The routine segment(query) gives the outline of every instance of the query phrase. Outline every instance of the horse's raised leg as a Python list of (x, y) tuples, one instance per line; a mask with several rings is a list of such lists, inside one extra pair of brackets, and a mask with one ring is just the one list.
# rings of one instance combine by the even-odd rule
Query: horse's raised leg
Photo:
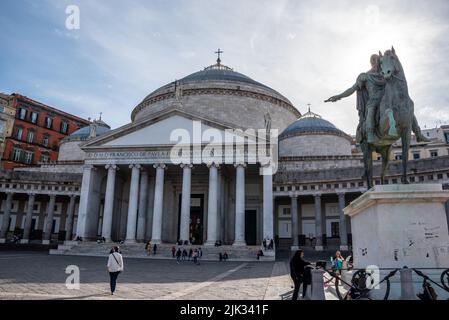
[(389, 162), (389, 156), (392, 146), (386, 146), (382, 148), (380, 153), (382, 158), (381, 178), (381, 183), (383, 186), (384, 182), (385, 174), (388, 168)]
[(411, 137), (411, 128), (406, 128), (403, 132), (401, 136), (402, 150), (402, 162), (403, 170), (401, 182), (404, 184), (408, 184), (409, 182), (407, 178), (407, 168), (409, 149)]

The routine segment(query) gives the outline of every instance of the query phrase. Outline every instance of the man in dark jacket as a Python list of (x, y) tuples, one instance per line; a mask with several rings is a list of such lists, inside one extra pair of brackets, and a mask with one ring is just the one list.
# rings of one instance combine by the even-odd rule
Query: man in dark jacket
[(297, 300), (299, 290), (302, 283), (303, 285), (302, 297), (304, 298), (306, 294), (307, 289), (307, 285), (311, 284), (311, 275), (310, 268), (305, 267), (311, 264), (310, 262), (303, 260), (304, 252), (301, 250), (297, 250), (290, 262), (290, 274), (292, 279), (294, 283), (294, 290), (292, 300)]

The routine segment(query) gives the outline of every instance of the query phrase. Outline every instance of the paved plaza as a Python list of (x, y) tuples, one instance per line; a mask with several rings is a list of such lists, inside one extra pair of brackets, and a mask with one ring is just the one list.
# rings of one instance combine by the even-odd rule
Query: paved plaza
[[(156, 260), (131, 258), (125, 259), (125, 271), (119, 276), (118, 287), (115, 295), (111, 296), (109, 292), (109, 276), (106, 269), (107, 257), (56, 256), (35, 252), (0, 252), (0, 299), (156, 299), (171, 300), (178, 299), (193, 300), (216, 299), (220, 300), (231, 299), (279, 300), (291, 298), (291, 283), (287, 262), (282, 261), (272, 262), (201, 262), (200, 266), (188, 261), (177, 264), (175, 260)], [(65, 272), (68, 265), (77, 265), (80, 270), (80, 290), (67, 289), (65, 283), (68, 276)]]

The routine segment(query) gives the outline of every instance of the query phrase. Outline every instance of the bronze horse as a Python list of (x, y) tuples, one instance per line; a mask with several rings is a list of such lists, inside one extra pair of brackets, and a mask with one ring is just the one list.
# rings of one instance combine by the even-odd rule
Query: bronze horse
[(368, 143), (365, 134), (361, 142), (365, 165), (365, 173), (369, 189), (373, 186), (373, 175), (372, 152), (375, 151), (381, 155), (382, 159), (381, 180), (382, 185), (389, 162), (389, 156), (393, 143), (400, 138), (402, 145), (402, 175), (401, 182), (407, 185), (407, 166), (412, 127), (414, 119), (414, 104), (409, 96), (407, 83), (403, 69), (398, 57), (393, 47), (383, 53), (379, 52), (381, 67), (381, 73), (386, 82), (384, 94), (376, 115), (377, 120), (376, 133), (377, 139), (372, 143)]

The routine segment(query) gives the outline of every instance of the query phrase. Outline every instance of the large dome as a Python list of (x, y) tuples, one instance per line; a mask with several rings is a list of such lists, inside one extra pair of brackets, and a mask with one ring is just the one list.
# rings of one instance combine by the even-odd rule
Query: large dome
[(271, 118), (271, 127), (282, 131), (301, 115), (288, 99), (275, 90), (249, 77), (221, 64), (218, 59), (217, 63), (202, 70), (188, 75), (177, 81), (172, 82), (154, 91), (147, 96), (143, 100), (133, 111), (130, 117), (134, 122), (149, 116), (153, 116), (172, 108), (180, 108), (189, 113), (211, 120), (217, 121), (235, 128), (245, 129), (250, 128), (257, 129), (265, 127), (265, 114), (269, 114)]
[(302, 156), (348, 156), (352, 154), (351, 149), (351, 137), (338, 128), (330, 122), (322, 118), (317, 114), (314, 113), (309, 110), (307, 113), (287, 127), (279, 136), (279, 155), (283, 157)]

